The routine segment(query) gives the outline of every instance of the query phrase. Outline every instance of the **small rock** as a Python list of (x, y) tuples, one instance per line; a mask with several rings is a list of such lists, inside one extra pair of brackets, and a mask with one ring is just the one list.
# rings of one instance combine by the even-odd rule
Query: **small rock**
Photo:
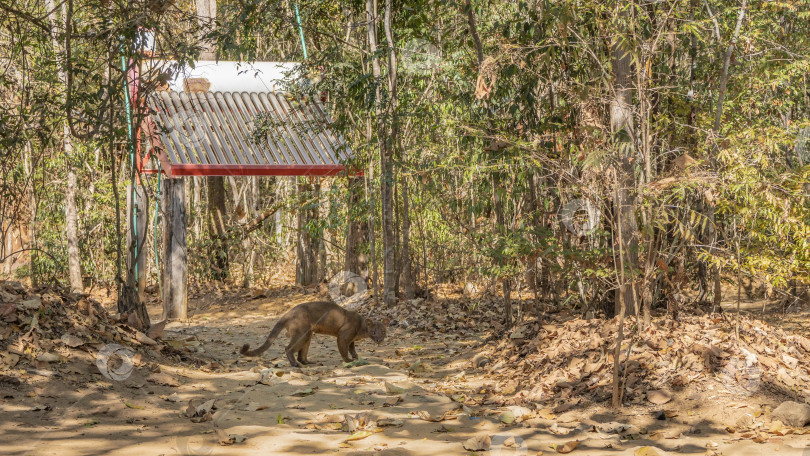
[(781, 421), (785, 424), (795, 427), (802, 427), (809, 423), (810, 423), (810, 405), (797, 403), (792, 401), (785, 401), (772, 411), (772, 417)]

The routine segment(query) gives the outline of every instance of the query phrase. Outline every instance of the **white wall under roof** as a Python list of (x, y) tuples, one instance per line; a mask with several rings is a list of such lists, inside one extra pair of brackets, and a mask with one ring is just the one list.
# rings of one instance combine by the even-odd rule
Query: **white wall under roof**
[(177, 72), (169, 83), (170, 90), (177, 92), (184, 92), (184, 86), (183, 81), (188, 78), (206, 78), (211, 84), (210, 91), (231, 92), (254, 92), (285, 91), (285, 85), (281, 82), (286, 80), (285, 73), (289, 73), (300, 64), (296, 62), (255, 62), (251, 63), (231, 61), (197, 61), (193, 69), (188, 66)]

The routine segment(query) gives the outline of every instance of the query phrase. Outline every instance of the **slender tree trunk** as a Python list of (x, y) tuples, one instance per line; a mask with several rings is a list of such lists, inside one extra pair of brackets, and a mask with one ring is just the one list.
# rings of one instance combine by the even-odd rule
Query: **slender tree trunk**
[(742, 0), (742, 4), (739, 11), (735, 28), (729, 45), (725, 52), (718, 95), (718, 99), (714, 123), (714, 134), (719, 133), (723, 110), (723, 106), (726, 93), (728, 80), (730, 76), (729, 72), (730, 62), (736, 46), (744, 19), (747, 6), (747, 0)]
[[(66, 169), (65, 206), (65, 223), (68, 259), (69, 280), (71, 291), (76, 292), (83, 292), (83, 287), (78, 236), (78, 212), (76, 200), (77, 175), (72, 163), (74, 146), (69, 126), (66, 119), (62, 131), (63, 150), (65, 155)], [(56, 56), (59, 80), (66, 88), (67, 76), (61, 61), (61, 57), (64, 52), (63, 46), (58, 39), (60, 19), (55, 0), (45, 0), (45, 7), (49, 14), (48, 18), (52, 36), (53, 49)], [(66, 95), (62, 94), (62, 102), (66, 101)]]
[(33, 151), (30, 141), (26, 141), (24, 149), (25, 153), (25, 160), (24, 162), (26, 175), (31, 176), (30, 184), (27, 188), (27, 194), (29, 201), (29, 207), (28, 205), (30, 220), (28, 225), (29, 233), (28, 248), (31, 248), (30, 252), (29, 261), (31, 284), (33, 288), (37, 288), (39, 280), (37, 266), (37, 252), (36, 248), (37, 242), (37, 203), (35, 185), (36, 183), (34, 175), (34, 164)]
[[(212, 251), (212, 275), (215, 280), (225, 280), (229, 274), (229, 261), (226, 241), (227, 219), (224, 176), (207, 177), (207, 182), (209, 232)], [(196, 0), (196, 5), (198, 20), (201, 28), (200, 43), (202, 48), (200, 55), (200, 60), (216, 60), (216, 43), (204, 40), (202, 35), (211, 26), (217, 15), (217, 5), (216, 0)]]
[[(327, 267), (327, 255), (325, 241), (325, 230), (320, 230), (319, 236), (313, 240), (316, 247), (317, 256), (316, 269), (315, 274), (317, 283), (323, 283), (326, 277)], [(321, 182), (319, 178), (315, 178), (313, 196), (314, 203), (311, 213), (313, 220), (318, 220), (322, 217), (321, 208), (323, 207)]]
[[(398, 90), (396, 44), (392, 26), (392, 0), (386, 0), (385, 9), (384, 27), (388, 46), (388, 59), (389, 69), (388, 73), (389, 107), (391, 126), (391, 133), (387, 139), (389, 146), (389, 157), (394, 146), (400, 144), (400, 128), (398, 114)], [(408, 184), (406, 178), (401, 173), (398, 180), (403, 203), (400, 215), (402, 242), (400, 249), (400, 269), (399, 280), (405, 299), (414, 299), (414, 285), (410, 252), (410, 222)], [(400, 160), (405, 163), (406, 153), (400, 145)]]
[[(378, 14), (375, 0), (366, 0), (366, 9), (368, 24), (367, 31), (372, 64), (372, 74), (377, 83), (375, 94), (375, 119), (377, 123), (377, 132), (380, 156), (381, 182), (381, 199), (383, 254), (383, 301), (390, 306), (395, 302), (396, 265), (395, 260), (395, 242), (393, 221), (393, 176), (391, 160), (392, 156), (391, 143), (387, 133), (385, 114), (382, 104), (382, 93), (380, 83), (382, 85), (380, 60), (378, 53), (377, 24)], [(390, 27), (390, 14), (386, 14), (386, 27)], [(390, 0), (386, 0), (386, 10), (388, 10)]]
[[(207, 27), (211, 26), (217, 15), (217, 4), (216, 0), (195, 0), (197, 12), (198, 20), (201, 27), (201, 33), (205, 33)], [(215, 43), (203, 40), (203, 36), (200, 36), (202, 47), (200, 55), (200, 60), (216, 60), (216, 48)]]
[(401, 183), (400, 185), (403, 203), (403, 208), (401, 217), (402, 221), (402, 241), (400, 263), (401, 261), (401, 276), (400, 283), (402, 288), (403, 294), (406, 299), (412, 299), (415, 297), (414, 280), (410, 250), (410, 238), (411, 220), (410, 213), (409, 188), (406, 176), (401, 176)]
[(229, 261), (227, 247), (227, 218), (224, 181), (223, 177), (208, 177), (207, 182), (208, 210), (209, 232), (211, 244), (212, 275), (215, 280), (223, 280), (228, 277), (229, 269)]
[[(742, 0), (742, 4), (738, 13), (736, 25), (729, 45), (725, 52), (724, 57), (719, 89), (713, 129), (715, 135), (719, 135), (722, 118), (725, 97), (727, 90), (727, 85), (730, 74), (730, 64), (739, 36), (746, 12), (747, 4), (747, 0)], [(717, 265), (712, 268), (714, 292), (713, 297), (713, 311), (720, 307), (722, 300), (722, 283), (720, 269)], [(714, 202), (709, 201), (708, 215), (713, 227), (716, 227), (715, 207)], [(713, 246), (717, 241), (717, 229), (712, 227), (712, 239), (710, 243)]]
[[(67, 176), (67, 183), (65, 197), (66, 201), (65, 210), (66, 236), (68, 248), (68, 259), (70, 286), (72, 291), (77, 292), (83, 292), (83, 287), (78, 236), (78, 211), (76, 203), (76, 194), (77, 178), (76, 173), (72, 165), (68, 163)], [(66, 131), (64, 141), (65, 152), (68, 157), (72, 156), (72, 142), (69, 131)], [(67, 123), (66, 130), (68, 130)]]
[(368, 240), (368, 233), (367, 224), (362, 221), (359, 212), (362, 203), (363, 191), (363, 182), (361, 177), (348, 177), (348, 198), (347, 219), (348, 217), (345, 255), (344, 266), (344, 270), (358, 275), (364, 279), (368, 277), (368, 259), (362, 250), (363, 246)]
[[(629, 279), (619, 284), (620, 292), (616, 294), (616, 313), (636, 313), (636, 294), (635, 273), (638, 263), (638, 229), (635, 217), (636, 204), (635, 197), (636, 181), (634, 165), (632, 111), (632, 90), (630, 82), (631, 68), (631, 57), (623, 42), (617, 39), (613, 45), (612, 58), (614, 77), (614, 96), (611, 102), (611, 123), (617, 154), (617, 188), (614, 201), (615, 227), (621, 234), (617, 237), (620, 241), (619, 252), (622, 267), (627, 269), (625, 276)], [(627, 10), (623, 9), (618, 15), (616, 27), (622, 29), (621, 19), (627, 19)]]
[(311, 199), (313, 191), (311, 184), (305, 182), (305, 178), (300, 178), (298, 185), (298, 196), (299, 206), (297, 228), (297, 243), (296, 282), (298, 285), (305, 286), (314, 285), (317, 281), (317, 267), (316, 242), (311, 235), (307, 226), (310, 220), (314, 219)]
[(376, 210), (376, 204), (373, 198), (373, 190), (371, 186), (374, 177), (370, 174), (373, 172), (373, 168), (370, 168), (369, 173), (370, 175), (366, 178), (365, 185), (366, 196), (369, 201), (370, 210), (369, 211), (368, 231), (369, 239), (369, 245), (372, 267), (371, 271), (372, 283), (376, 303), (379, 299), (379, 272), (376, 251), (375, 219), (374, 214)]

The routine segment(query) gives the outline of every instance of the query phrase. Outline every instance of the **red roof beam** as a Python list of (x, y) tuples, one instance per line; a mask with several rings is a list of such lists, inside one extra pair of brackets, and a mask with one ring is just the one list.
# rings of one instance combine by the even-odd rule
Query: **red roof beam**
[[(172, 177), (189, 176), (334, 176), (346, 173), (346, 167), (342, 165), (249, 165), (201, 164), (172, 164), (171, 169)], [(351, 175), (361, 176), (363, 171), (355, 170)]]

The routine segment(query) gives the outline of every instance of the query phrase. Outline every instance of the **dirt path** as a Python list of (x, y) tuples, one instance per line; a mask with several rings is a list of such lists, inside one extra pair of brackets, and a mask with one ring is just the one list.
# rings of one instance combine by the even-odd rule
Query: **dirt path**
[[(322, 335), (314, 338), (309, 358), (318, 364), (299, 370), (291, 370), (283, 356), (284, 336), (260, 358), (242, 359), (235, 354), (241, 343), (257, 344), (266, 336), (278, 315), (294, 305), (314, 298), (298, 291), (281, 289), (257, 299), (244, 295), (209, 295), (192, 302), (195, 313), (188, 323), (168, 325), (163, 336), (173, 347), (196, 354), (183, 362), (159, 364), (136, 358), (134, 370), (118, 380), (100, 376), (92, 358), (72, 359), (65, 374), (50, 377), (31, 372), (31, 389), (0, 384), (0, 454), (63, 455), (308, 455), (312, 454), (469, 455), (462, 442), (472, 438), (489, 436), (491, 450), (477, 454), (510, 455), (556, 454), (555, 446), (578, 441), (571, 454), (594, 455), (676, 454), (773, 455), (810, 455), (806, 436), (787, 436), (761, 444), (738, 440), (724, 430), (722, 423), (749, 415), (755, 419), (757, 404), (717, 403), (713, 415), (701, 411), (712, 398), (710, 391), (679, 404), (677, 415), (662, 421), (655, 418), (649, 408), (639, 407), (616, 414), (596, 406), (560, 413), (493, 406), (461, 406), (465, 398), (486, 396), (482, 391), (489, 382), (483, 369), (470, 369), (476, 338), (391, 328), (386, 342), (378, 346), (367, 340), (358, 345), (358, 354), (370, 364), (351, 368), (343, 367), (333, 339)], [(594, 427), (605, 422), (637, 427), (640, 433), (611, 434), (610, 426)], [(191, 399), (204, 410), (192, 419), (185, 414)], [(356, 418), (357, 429), (345, 430), (345, 415)], [(646, 444), (661, 449), (658, 453), (637, 453)], [(215, 400), (211, 415), (205, 417), (206, 401)], [(364, 438), (346, 442), (351, 435)], [(233, 439), (229, 446), (219, 443)]]

